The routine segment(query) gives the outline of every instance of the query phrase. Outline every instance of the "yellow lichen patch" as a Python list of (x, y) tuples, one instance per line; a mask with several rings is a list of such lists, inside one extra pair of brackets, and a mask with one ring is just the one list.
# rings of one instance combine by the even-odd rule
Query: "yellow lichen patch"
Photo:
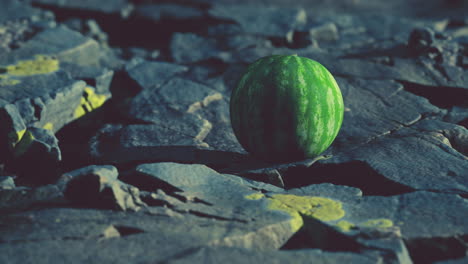
[(16, 64), (7, 66), (6, 70), (9, 75), (16, 76), (26, 76), (40, 74), (46, 74), (54, 72), (59, 69), (59, 61), (53, 57), (42, 55), (35, 55), (35, 59), (29, 60), (20, 61)]
[(0, 74), (0, 86), (11, 86), (16, 85), (20, 83), (21, 83), (21, 81), (16, 79), (12, 79), (8, 77), (10, 76)]
[(343, 220), (341, 221), (340, 221), (335, 225), (340, 231), (344, 232), (348, 232), (355, 227), (355, 225), (347, 221)]
[(260, 193), (255, 193), (245, 196), (246, 199), (253, 200), (259, 200), (263, 198), (264, 196), (265, 198), (264, 194)]
[(25, 131), (24, 134), (21, 139), (15, 147), (14, 154), (15, 157), (18, 157), (25, 153), (30, 146), (31, 144), (34, 140), (35, 139), (31, 132), (27, 131)]
[(11, 146), (12, 147), (13, 147), (22, 139), (24, 134), (25, 134), (26, 130), (27, 129), (22, 129), (24, 130), (17, 131), (15, 132), (13, 131), (8, 134), (8, 142), (10, 142)]
[(50, 122), (47, 123), (42, 127), (47, 130), (51, 130), (51, 132), (54, 128), (54, 124)]
[(81, 117), (87, 113), (88, 113), (98, 108), (104, 104), (108, 98), (106, 95), (98, 94), (95, 93), (94, 89), (90, 87), (86, 87), (84, 91), (84, 94), (82, 98), (81, 97), (80, 105), (75, 109), (74, 116), (76, 119)]
[(270, 200), (269, 209), (274, 210), (279, 210), (287, 213), (292, 216), (291, 225), (293, 231), (298, 231), (303, 224), (302, 216), (301, 215), (313, 217), (321, 221), (332, 221), (341, 219), (345, 215), (345, 211), (342, 208), (341, 202), (322, 197), (305, 196), (301, 196), (286, 194), (277, 194), (268, 199)]
[(93, 110), (101, 106), (105, 103), (108, 98), (106, 95), (104, 95), (96, 94), (93, 88), (89, 87), (86, 87), (85, 89), (86, 99)]
[(365, 227), (378, 228), (389, 228), (393, 226), (394, 225), (392, 220), (383, 218), (379, 219), (372, 219), (367, 221), (363, 223), (360, 224)]

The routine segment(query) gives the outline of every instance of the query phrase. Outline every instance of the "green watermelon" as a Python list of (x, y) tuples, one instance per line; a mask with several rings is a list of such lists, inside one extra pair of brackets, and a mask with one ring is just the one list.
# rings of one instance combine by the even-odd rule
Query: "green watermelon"
[(344, 109), (342, 94), (335, 80), (329, 71), (319, 63), (313, 60), (295, 55), (272, 55), (260, 59), (249, 65), (246, 71), (232, 92), (230, 102), (230, 115), (232, 127), (238, 140), (247, 151), (258, 158), (269, 161), (297, 161), (316, 157), (328, 148), (336, 137), (343, 121)]

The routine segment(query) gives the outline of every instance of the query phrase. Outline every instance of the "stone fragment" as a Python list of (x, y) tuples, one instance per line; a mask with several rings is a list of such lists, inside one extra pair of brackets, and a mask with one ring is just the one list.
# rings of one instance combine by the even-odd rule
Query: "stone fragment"
[(26, 127), (15, 105), (9, 104), (0, 107), (0, 148), (4, 150), (0, 155), (0, 160), (5, 159), (8, 155), (7, 153), (12, 151), (15, 145), (20, 141), (26, 130)]
[[(466, 195), (468, 190), (466, 179), (467, 164), (465, 155), (457, 150), (465, 152), (466, 148), (465, 144), (460, 144), (466, 136), (466, 128), (434, 120), (422, 120), (406, 128), (397, 129), (388, 135), (377, 137), (369, 142), (353, 149), (337, 155), (332, 159), (323, 162), (327, 164), (341, 164), (357, 160), (362, 161), (389, 180), (400, 184), (414, 190), (428, 190)], [(456, 137), (450, 141), (448, 137)], [(375, 149), (379, 149), (383, 151), (376, 152)], [(424, 164), (424, 166), (419, 166), (415, 164)], [(445, 166), (440, 166), (442, 161)], [(426, 175), (432, 175), (429, 179)], [(325, 178), (327, 173), (322, 174)]]
[(44, 204), (63, 204), (63, 196), (61, 191), (54, 185), (47, 185), (34, 188), (22, 187), (18, 187), (11, 189), (0, 189), (0, 211), (5, 212), (11, 212), (24, 210), (32, 208), (34, 206), (40, 206)]
[(434, 40), (434, 32), (430, 29), (426, 27), (427, 28), (419, 28), (415, 29), (412, 31), (408, 41), (408, 46), (409, 48), (419, 52), (419, 51), (423, 51), (428, 49), (433, 44)]
[(209, 38), (205, 38), (195, 34), (191, 33), (174, 33), (171, 39), (170, 46), (171, 55), (175, 62), (180, 63), (191, 63), (199, 61), (213, 57), (219, 54), (220, 50), (219, 45), (215, 39)]
[(186, 72), (188, 69), (187, 67), (180, 65), (163, 62), (154, 62), (138, 60), (134, 60), (129, 64), (125, 68), (128, 75), (138, 86), (139, 90), (144, 90), (153, 88), (157, 88), (164, 84), (176, 75)]
[(64, 9), (79, 10), (91, 12), (96, 12), (104, 14), (119, 14), (125, 9), (129, 2), (125, 0), (116, 0), (118, 1), (111, 0), (106, 0), (98, 3), (90, 0), (83, 1), (61, 0), (34, 0), (33, 3), (40, 6), (58, 9)]
[(14, 189), (16, 186), (13, 177), (9, 176), (0, 176), (0, 189)]
[(108, 165), (91, 165), (86, 167), (85, 167), (68, 172), (62, 174), (56, 184), (62, 189), (62, 192), (64, 190), (68, 182), (72, 179), (81, 175), (85, 175), (89, 174), (94, 175), (105, 175), (105, 177), (110, 179), (115, 180), (117, 179), (119, 175), (118, 170), (114, 166)]
[(23, 19), (28, 19), (37, 20), (42, 13), (40, 9), (34, 8), (27, 4), (9, 0), (1, 0), (2, 9), (0, 11), (0, 24), (3, 24), (9, 21), (13, 21)]
[(67, 199), (78, 206), (86, 206), (94, 208), (100, 208), (120, 210), (125, 211), (129, 210), (133, 211), (137, 211), (145, 204), (140, 200), (138, 188), (128, 185), (117, 180), (117, 177), (115, 168), (103, 167), (88, 167), (71, 173), (76, 175), (69, 180), (65, 189), (64, 194)]
[(305, 24), (306, 20), (306, 13), (304, 9), (300, 8), (284, 8), (271, 6), (259, 8), (252, 6), (238, 4), (236, 5), (216, 5), (209, 10), (209, 14), (216, 18), (235, 22), (242, 27), (243, 32), (272, 37), (276, 37), (286, 39), (291, 38), (292, 32), (301, 25)]
[(300, 250), (268, 251), (264, 252), (248, 250), (243, 248), (221, 247), (202, 247), (180, 258), (171, 258), (167, 260), (167, 263), (173, 264), (196, 263), (206, 262), (208, 260), (212, 263), (247, 263), (251, 264), (258, 263), (287, 263), (293, 261), (296, 263), (310, 263), (312, 259), (313, 262), (318, 264), (333, 263), (360, 263), (377, 263), (379, 258), (360, 255), (355, 253), (347, 252), (328, 252), (315, 249)]
[(339, 35), (338, 30), (335, 24), (333, 23), (326, 23), (321, 25), (314, 27), (309, 30), (310, 38), (319, 42), (319, 43), (324, 42), (335, 41), (339, 39)]
[(135, 15), (141, 17), (151, 20), (156, 23), (161, 21), (168, 20), (180, 20), (197, 19), (202, 18), (204, 14), (203, 11), (197, 8), (188, 6), (168, 3), (166, 4), (148, 4), (138, 5), (135, 11)]

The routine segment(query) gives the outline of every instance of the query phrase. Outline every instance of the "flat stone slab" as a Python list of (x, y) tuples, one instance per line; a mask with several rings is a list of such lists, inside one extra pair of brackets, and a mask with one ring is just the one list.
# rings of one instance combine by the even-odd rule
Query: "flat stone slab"
[(298, 8), (263, 7), (259, 8), (254, 6), (242, 5), (216, 5), (211, 9), (209, 10), (209, 14), (220, 19), (233, 21), (240, 25), (243, 31), (248, 33), (266, 36), (277, 37), (286, 39), (292, 32), (293, 30), (306, 22), (307, 16), (305, 10)]

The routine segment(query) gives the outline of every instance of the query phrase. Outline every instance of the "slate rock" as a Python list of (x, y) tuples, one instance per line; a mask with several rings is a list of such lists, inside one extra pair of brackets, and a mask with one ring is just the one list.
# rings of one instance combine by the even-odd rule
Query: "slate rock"
[(117, 180), (116, 169), (107, 167), (93, 167), (81, 168), (80, 170), (71, 173), (77, 175), (71, 178), (68, 182), (64, 192), (65, 197), (73, 203), (80, 206), (85, 206), (95, 208), (100, 208), (120, 210), (125, 211), (129, 210), (136, 211), (140, 209), (140, 206), (144, 205), (139, 196), (139, 192), (138, 188), (125, 184)]
[(74, 79), (83, 79), (96, 87), (92, 94), (100, 94), (108, 99), (110, 95), (110, 84), (113, 74), (112, 70), (99, 69), (103, 66), (115, 66), (108, 51), (101, 48), (98, 43), (64, 27), (59, 27), (46, 30), (36, 35), (25, 43), (21, 48), (7, 54), (0, 54), (0, 63), (7, 71), (1, 75), (3, 90), (0, 97), (10, 103), (15, 103), (26, 125), (40, 127), (46, 126), (54, 131), (58, 131), (64, 125), (81, 116), (77, 111), (81, 111), (80, 101), (86, 96), (85, 100), (89, 99), (89, 92), (84, 93), (85, 89), (85, 83)]
[(215, 39), (205, 38), (201, 36), (191, 33), (174, 33), (171, 39), (170, 45), (170, 49), (173, 60), (178, 63), (191, 63), (203, 60), (212, 57), (216, 56), (220, 51), (217, 41)]
[[(61, 259), (67, 261), (91, 261), (91, 263), (106, 262), (118, 263), (139, 262), (157, 262), (173, 259), (180, 254), (184, 254), (202, 246), (212, 247), (214, 243), (219, 243), (229, 237), (235, 238), (241, 235), (249, 237), (252, 243), (252, 232), (241, 223), (214, 220), (210, 218), (196, 216), (189, 213), (183, 214), (177, 214), (166, 209), (156, 210), (154, 214), (149, 214), (144, 212), (128, 213), (105, 210), (63, 208), (49, 208), (45, 209), (0, 216), (0, 221), (5, 228), (0, 231), (2, 240), (7, 242), (0, 245), (3, 253), (0, 257), (0, 261), (14, 263), (34, 262), (32, 257), (39, 253), (45, 261), (54, 261)], [(115, 229), (120, 236), (105, 237), (108, 229)], [(254, 244), (245, 243), (244, 247), (249, 247), (258, 252)], [(16, 254), (22, 248), (24, 254)], [(225, 243), (219, 246), (230, 246)], [(31, 224), (36, 228), (30, 229)]]
[(0, 24), (6, 23), (8, 21), (13, 21), (23, 19), (32, 19), (37, 20), (40, 16), (42, 12), (41, 10), (24, 3), (20, 3), (16, 1), (6, 0), (1, 1), (2, 8), (0, 12)]
[(0, 189), (0, 211), (4, 212), (4, 214), (1, 214), (6, 216), (11, 212), (20, 211), (32, 208), (36, 206), (39, 207), (44, 205), (49, 206), (53, 204), (57, 205), (59, 204), (63, 204), (63, 195), (61, 191), (54, 185), (47, 185), (33, 188), (25, 187), (18, 187), (11, 189)]
[(83, 175), (91, 174), (94, 175), (104, 175), (108, 178), (113, 180), (117, 179), (119, 175), (118, 170), (114, 166), (108, 165), (92, 165), (85, 167), (81, 168), (71, 171), (62, 174), (56, 184), (58, 186), (63, 190), (64, 190), (68, 182), (72, 179), (78, 176)]
[(335, 41), (339, 39), (339, 35), (338, 30), (335, 24), (331, 23), (324, 23), (326, 24), (319, 25), (315, 27), (314, 27), (309, 30), (310, 38), (319, 42)]
[(16, 186), (13, 177), (9, 176), (0, 176), (0, 189), (14, 189)]
[[(323, 161), (327, 164), (341, 164), (355, 160), (363, 161), (379, 174), (391, 181), (415, 190), (429, 190), (448, 193), (457, 193), (466, 196), (467, 190), (466, 171), (468, 170), (466, 156), (458, 151), (465, 151), (466, 146), (462, 143), (459, 148), (457, 145), (452, 146), (448, 138), (452, 132), (458, 138), (454, 142), (466, 137), (466, 128), (434, 120), (423, 120), (412, 125), (408, 128), (402, 128), (387, 135), (378, 137), (367, 143), (340, 154), (336, 154), (334, 158)], [(374, 151), (380, 148), (381, 152)], [(416, 164), (425, 164), (422, 167)], [(432, 175), (429, 179), (426, 175)]]
[(125, 9), (128, 4), (127, 0), (109, 1), (110, 0), (97, 3), (93, 1), (71, 1), (65, 0), (67, 1), (57, 0), (33, 0), (33, 3), (43, 7), (52, 7), (58, 9), (64, 9), (79, 10), (91, 12), (95, 12), (103, 14), (120, 14), (121, 11)]
[(306, 22), (306, 13), (304, 9), (300, 8), (285, 8), (270, 6), (258, 7), (238, 4), (236, 5), (216, 5), (209, 10), (209, 14), (216, 18), (235, 22), (240, 25), (243, 31), (247, 33), (280, 38), (287, 39), (292, 34), (293, 30)]
[[(295, 230), (291, 228), (290, 223), (291, 219), (275, 211), (261, 210), (266, 205), (253, 199), (248, 199), (249, 195), (257, 193), (252, 189), (256, 189), (255, 185), (236, 176), (220, 174), (206, 166), (197, 164), (189, 165), (173, 163), (151, 163), (137, 166), (134, 174), (130, 174), (125, 180), (149, 191), (154, 191), (158, 189), (162, 189), (171, 196), (183, 198), (193, 203), (173, 204), (174, 210), (183, 212), (188, 211), (198, 215), (204, 215), (233, 222), (243, 223), (248, 226), (250, 230), (256, 230), (250, 235), (243, 234), (236, 237), (228, 238), (218, 241), (212, 245), (227, 245), (234, 246), (247, 244), (254, 248), (263, 249), (270, 249), (279, 248), (292, 234)], [(266, 243), (260, 242), (265, 235), (271, 239)]]
[(202, 141), (195, 139), (196, 135), (189, 135), (182, 133), (177, 129), (172, 129), (169, 127), (162, 127), (158, 125), (130, 125), (126, 126), (116, 125), (107, 125), (98, 131), (97, 135), (91, 139), (89, 146), (91, 157), (102, 162), (115, 164), (116, 163), (126, 163), (135, 161), (152, 160), (156, 161), (159, 160), (187, 162), (195, 161), (199, 150), (205, 150), (206, 146)]
[(114, 71), (107, 68), (103, 68), (95, 66), (83, 66), (71, 63), (61, 63), (61, 69), (69, 73), (70, 73), (71, 77), (78, 80), (83, 80), (90, 86), (96, 88), (96, 94), (106, 95), (109, 99), (111, 96), (111, 85), (114, 75)]
[(188, 69), (187, 67), (180, 65), (163, 62), (154, 62), (138, 60), (134, 60), (127, 64), (125, 68), (128, 75), (138, 86), (139, 90), (142, 90), (159, 87), (168, 81), (176, 75), (186, 72)]
[(198, 19), (204, 17), (204, 12), (200, 9), (190, 6), (167, 3), (165, 4), (148, 4), (138, 5), (134, 13), (135, 16), (146, 18), (156, 23), (161, 21), (168, 20), (177, 20)]
[(180, 258), (168, 259), (167, 263), (175, 264), (190, 263), (247, 263), (251, 264), (258, 263), (287, 263), (294, 260), (294, 263), (310, 263), (311, 259), (315, 263), (377, 263), (379, 259), (346, 252), (329, 252), (318, 250), (304, 250), (272, 251), (266, 251), (262, 252), (249, 250), (240, 248), (224, 247), (217, 247), (213, 248), (209, 247), (201, 247)]
[(0, 107), (0, 124), (3, 124), (0, 128), (0, 147), (4, 150), (0, 156), (0, 160), (5, 158), (8, 156), (7, 154), (9, 151), (11, 156), (12, 150), (16, 144), (20, 141), (26, 129), (24, 122), (17, 109), (13, 104), (8, 104)]
[(49, 183), (54, 180), (57, 176), (58, 165), (61, 160), (61, 153), (57, 139), (52, 131), (39, 128), (31, 127), (27, 129), (22, 138), (15, 147), (12, 160), (10, 165), (14, 170), (18, 176), (26, 178), (33, 182), (40, 183)]

